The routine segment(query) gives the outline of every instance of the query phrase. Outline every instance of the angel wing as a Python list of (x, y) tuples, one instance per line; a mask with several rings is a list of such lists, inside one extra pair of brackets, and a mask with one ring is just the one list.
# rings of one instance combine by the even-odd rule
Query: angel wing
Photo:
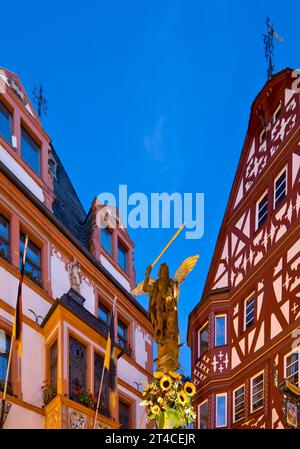
[(179, 285), (184, 281), (187, 276), (193, 269), (197, 262), (199, 258), (199, 255), (195, 255), (186, 259), (179, 267), (176, 271), (174, 277), (174, 278), (178, 283)]
[[(132, 294), (137, 295), (147, 294), (148, 293), (143, 290), (144, 280), (138, 284), (131, 292)], [(149, 279), (149, 285), (151, 286), (155, 283), (155, 279)]]

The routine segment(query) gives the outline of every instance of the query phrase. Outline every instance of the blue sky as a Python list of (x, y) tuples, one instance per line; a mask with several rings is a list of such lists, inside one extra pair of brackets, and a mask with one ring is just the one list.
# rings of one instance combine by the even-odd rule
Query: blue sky
[[(284, 36), (285, 42), (275, 46), (275, 71), (288, 67), (299, 68), (299, 3), (291, 0), (286, 8), (279, 0), (246, 2), (228, 1), (203, 2), (199, 0), (89, 1), (16, 1), (1, 4), (1, 49), (0, 66), (8, 68), (20, 76), (28, 92), (42, 79), (48, 102), (48, 111), (44, 123), (86, 209), (97, 194), (104, 191), (117, 193), (119, 184), (128, 184), (128, 192), (205, 192), (205, 231), (202, 240), (185, 240), (182, 234), (162, 259), (171, 265), (171, 273), (189, 255), (200, 253), (200, 259), (194, 271), (183, 285), (179, 304), (181, 337), (185, 343), (188, 313), (199, 301), (245, 136), (251, 103), (266, 80), (264, 53), (262, 39), (266, 16), (270, 15), (279, 33)], [(135, 256), (137, 280), (142, 280), (148, 262), (152, 262), (175, 230), (134, 230), (130, 232), (136, 244)], [(181, 351), (181, 362), (186, 374), (190, 373), (190, 350), (185, 346)], [(146, 306), (148, 301), (145, 297), (140, 300)]]

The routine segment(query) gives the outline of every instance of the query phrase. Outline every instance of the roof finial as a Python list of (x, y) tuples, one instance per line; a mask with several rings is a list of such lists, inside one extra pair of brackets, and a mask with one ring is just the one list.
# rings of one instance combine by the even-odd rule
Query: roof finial
[(46, 115), (47, 107), (47, 101), (43, 94), (43, 92), (42, 81), (40, 84), (40, 88), (38, 89), (35, 87), (34, 86), (33, 93), (34, 99), (34, 103), (36, 103), (38, 107), (38, 117), (41, 118), (42, 114), (45, 115)]
[(268, 16), (266, 20), (267, 33), (263, 35), (264, 39), (265, 53), (265, 57), (267, 61), (268, 66), (267, 71), (267, 76), (268, 80), (272, 75), (275, 67), (273, 64), (274, 44), (274, 39), (278, 41), (279, 42), (283, 42), (284, 40), (274, 29), (274, 25), (270, 23), (270, 19)]

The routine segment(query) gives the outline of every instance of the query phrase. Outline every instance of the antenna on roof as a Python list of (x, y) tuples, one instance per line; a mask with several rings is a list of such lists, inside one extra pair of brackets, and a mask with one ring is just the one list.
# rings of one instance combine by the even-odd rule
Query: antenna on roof
[(38, 116), (40, 119), (42, 115), (46, 115), (47, 109), (47, 101), (43, 94), (43, 91), (42, 82), (40, 83), (40, 87), (39, 89), (35, 87), (34, 88), (32, 92), (34, 97), (33, 99), (35, 104), (37, 104), (38, 110)]
[(274, 40), (278, 41), (279, 42), (283, 42), (284, 40), (274, 29), (274, 25), (270, 23), (270, 19), (271, 18), (267, 17), (266, 22), (267, 33), (263, 34), (264, 40), (265, 53), (265, 57), (267, 61), (268, 66), (267, 71), (267, 79), (268, 79), (272, 76), (275, 66), (273, 65), (274, 45)]

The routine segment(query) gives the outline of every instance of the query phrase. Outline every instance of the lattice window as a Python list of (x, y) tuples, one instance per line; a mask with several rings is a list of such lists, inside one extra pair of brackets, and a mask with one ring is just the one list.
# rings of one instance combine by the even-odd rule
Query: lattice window
[[(94, 393), (97, 399), (98, 399), (99, 390), (103, 368), (104, 359), (99, 355), (98, 354), (94, 354)], [(101, 394), (100, 413), (107, 413), (109, 408), (109, 402), (108, 379), (108, 372), (109, 371), (105, 370), (103, 381), (102, 391)]]
[(56, 341), (51, 345), (50, 350), (50, 385), (54, 388), (56, 389), (57, 387), (57, 341)]
[(130, 405), (122, 401), (119, 401), (119, 416), (120, 428), (122, 428), (126, 429), (130, 428)]
[(86, 384), (87, 362), (87, 351), (85, 346), (72, 337), (70, 337), (69, 344), (69, 394), (71, 399), (77, 399), (76, 397), (81, 390), (86, 391)]

